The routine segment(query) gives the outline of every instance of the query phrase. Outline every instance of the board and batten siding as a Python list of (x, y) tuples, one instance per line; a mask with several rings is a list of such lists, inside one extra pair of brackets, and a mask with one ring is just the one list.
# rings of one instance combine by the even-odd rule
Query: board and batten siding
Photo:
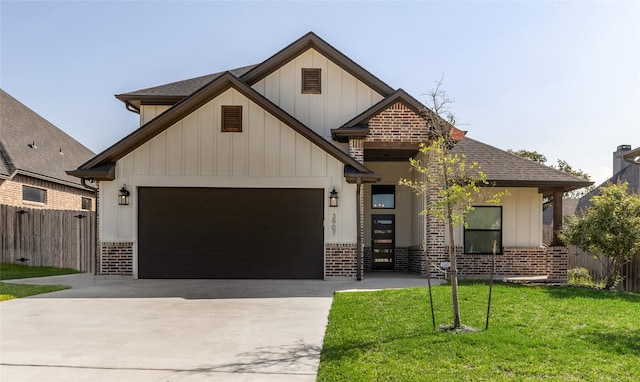
[(141, 105), (140, 110), (140, 126), (144, 125), (171, 107), (168, 105)]
[[(252, 86), (258, 92), (326, 139), (331, 140), (331, 129), (339, 127), (383, 99), (383, 97), (352, 75), (341, 68), (326, 57), (314, 49), (311, 48)], [(301, 74), (302, 68), (321, 68), (321, 94), (301, 94)]]
[[(102, 241), (135, 241), (137, 229), (137, 187), (212, 187), (235, 188), (319, 188), (326, 190), (325, 211), (325, 221), (336, 215), (336, 230), (334, 234), (330, 224), (325, 224), (325, 238), (327, 243), (356, 243), (355, 202), (355, 186), (344, 183), (343, 164), (235, 90), (229, 89), (136, 149), (117, 162), (115, 181), (100, 183), (101, 202), (100, 206), (101, 228), (100, 236)], [(243, 105), (243, 132), (221, 132), (221, 105)], [(130, 206), (117, 206), (117, 193), (124, 183), (131, 193)], [(340, 194), (340, 208), (327, 208), (328, 193), (334, 186)]]
[[(503, 247), (539, 247), (543, 245), (542, 236), (543, 225), (542, 222), (542, 194), (538, 193), (538, 188), (520, 188), (508, 187), (509, 195), (504, 197), (501, 202), (502, 209)], [(463, 226), (457, 226), (454, 234), (456, 245), (462, 246)], [(494, 193), (500, 192), (506, 189), (497, 187), (486, 190), (487, 192)]]

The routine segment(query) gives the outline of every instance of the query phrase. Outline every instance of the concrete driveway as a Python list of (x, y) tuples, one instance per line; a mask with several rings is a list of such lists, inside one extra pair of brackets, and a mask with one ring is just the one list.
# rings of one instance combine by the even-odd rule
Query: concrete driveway
[(341, 290), (394, 288), (426, 285), (426, 280), (417, 276), (393, 274), (378, 274), (365, 277), (364, 281), (263, 280), (137, 280), (81, 274), (15, 281), (11, 282), (72, 285), (73, 289), (0, 303), (0, 380), (5, 381), (203, 381), (315, 381), (319, 357), (333, 293)]

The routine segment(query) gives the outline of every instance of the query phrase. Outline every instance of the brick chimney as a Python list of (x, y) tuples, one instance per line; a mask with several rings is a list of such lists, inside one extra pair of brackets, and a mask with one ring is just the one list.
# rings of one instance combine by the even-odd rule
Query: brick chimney
[(613, 176), (619, 172), (623, 169), (630, 165), (630, 163), (624, 160), (623, 156), (626, 152), (631, 151), (631, 145), (619, 145), (616, 152), (613, 153)]

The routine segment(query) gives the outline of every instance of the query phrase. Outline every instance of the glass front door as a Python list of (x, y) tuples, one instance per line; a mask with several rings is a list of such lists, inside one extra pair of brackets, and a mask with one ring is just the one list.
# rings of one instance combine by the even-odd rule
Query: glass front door
[(372, 243), (371, 247), (372, 261), (372, 270), (394, 270), (395, 240), (395, 215), (385, 214), (383, 215), (372, 215)]

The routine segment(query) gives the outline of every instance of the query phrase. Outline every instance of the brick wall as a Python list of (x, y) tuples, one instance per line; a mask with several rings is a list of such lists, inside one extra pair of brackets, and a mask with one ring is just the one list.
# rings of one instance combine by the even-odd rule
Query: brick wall
[(133, 242), (103, 242), (101, 245), (100, 267), (98, 273), (102, 275), (133, 275)]
[[(507, 247), (503, 249), (504, 253), (495, 257), (495, 275), (511, 277), (522, 276), (547, 276), (551, 279), (566, 280), (567, 274), (567, 267), (568, 247), (541, 247), (529, 248)], [(461, 254), (463, 247), (456, 247), (456, 251), (458, 255), (458, 267), (460, 276), (487, 276), (491, 273), (492, 261), (492, 255), (481, 255)]]
[(357, 244), (327, 244), (325, 247), (325, 278), (329, 279), (334, 278), (356, 278), (357, 274), (356, 273), (356, 254)]
[[(95, 211), (95, 194), (89, 190), (72, 187), (22, 175), (17, 175), (10, 180), (6, 180), (0, 183), (0, 204), (38, 209), (77, 210), (82, 210), (82, 197), (91, 199), (92, 211)], [(41, 203), (26, 201), (22, 201), (23, 185), (46, 190), (45, 203)]]
[(415, 113), (400, 102), (398, 102), (370, 119), (368, 123), (369, 128), (369, 132), (365, 140), (367, 142), (401, 142), (418, 143), (428, 141), (428, 132), (425, 120), (419, 115)]
[(395, 247), (395, 262), (394, 266), (396, 271), (407, 272), (409, 269), (409, 247)]

